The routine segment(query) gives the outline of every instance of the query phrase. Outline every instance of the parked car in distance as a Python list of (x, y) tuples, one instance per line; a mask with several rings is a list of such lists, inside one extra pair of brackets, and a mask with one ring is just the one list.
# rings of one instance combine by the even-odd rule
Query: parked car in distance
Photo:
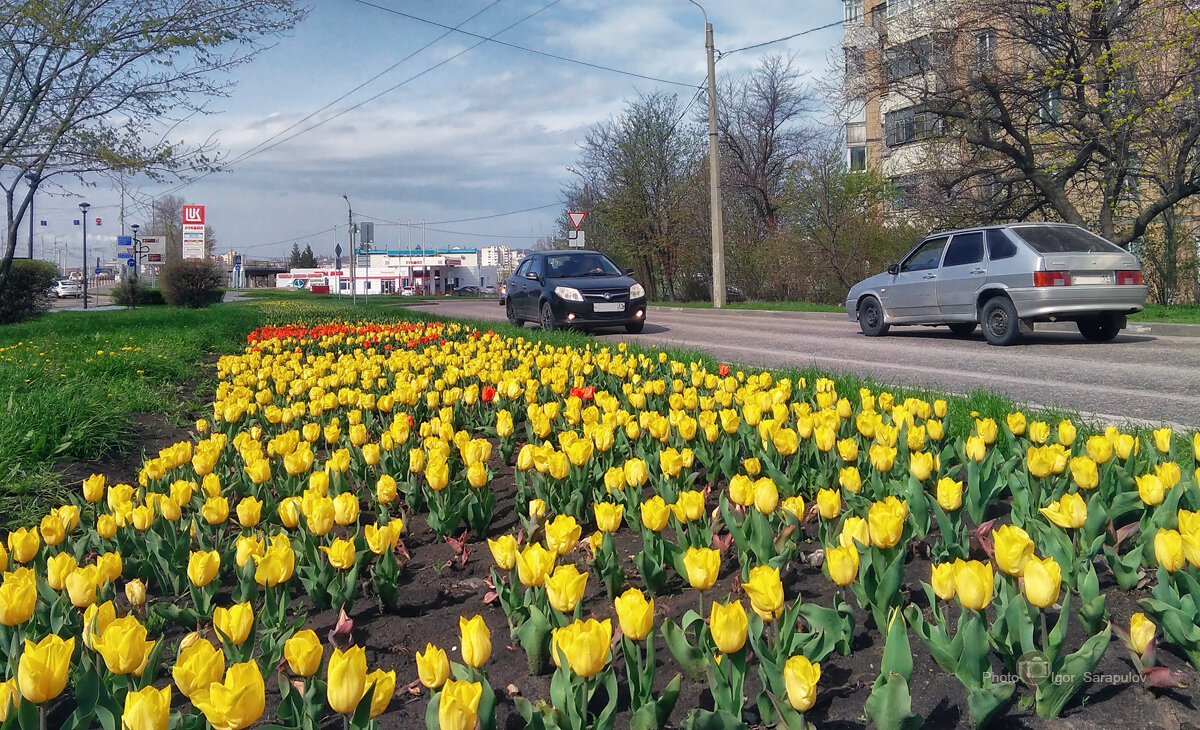
[(415, 291), (414, 287), (410, 286), (406, 286), (401, 288), (400, 293), (403, 296), (415, 296)]
[(845, 303), (849, 320), (858, 322), (865, 336), (882, 336), (894, 325), (948, 325), (953, 334), (965, 337), (981, 324), (987, 341), (995, 346), (1012, 344), (1037, 321), (1072, 321), (1086, 339), (1099, 342), (1111, 341), (1126, 325), (1126, 315), (1142, 311), (1147, 294), (1139, 261), (1133, 254), (1076, 225), (1040, 222), (999, 225), (937, 233), (926, 238), (899, 263), (851, 287)]
[(55, 281), (50, 290), (57, 298), (63, 298), (67, 297), (80, 298), (82, 295), (82, 289), (78, 283), (70, 279), (60, 279)]
[(500, 306), (505, 306), (506, 302), (506, 294), (507, 288), (505, 283), (501, 282), (497, 288), (498, 298), (498, 302)]
[(453, 290), (453, 294), (460, 296), (470, 296), (474, 297), (480, 295), (480, 289), (476, 286), (468, 285), (459, 287)]
[(603, 253), (586, 250), (536, 252), (525, 258), (513, 274), (504, 281), (506, 315), (512, 324), (520, 326), (526, 321), (538, 322), (545, 331), (567, 326), (585, 328), (622, 326), (630, 333), (640, 333), (644, 327), (647, 303), (645, 288)]
[(726, 286), (726, 302), (744, 302), (748, 300), (746, 296), (738, 287), (730, 286)]

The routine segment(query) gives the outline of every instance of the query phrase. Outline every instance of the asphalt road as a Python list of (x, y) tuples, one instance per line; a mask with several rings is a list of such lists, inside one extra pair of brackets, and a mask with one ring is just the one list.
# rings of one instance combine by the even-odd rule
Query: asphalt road
[[(703, 350), (724, 361), (763, 366), (813, 366), (834, 373), (852, 373), (899, 385), (920, 386), (962, 395), (979, 389), (997, 392), (1029, 406), (1055, 406), (1073, 410), (1097, 421), (1163, 423), (1190, 430), (1200, 429), (1200, 338), (1124, 332), (1111, 343), (1090, 343), (1075, 332), (1035, 332), (1015, 347), (988, 346), (979, 330), (970, 338), (955, 338), (944, 328), (899, 327), (883, 338), (865, 338), (843, 315), (722, 310), (651, 308), (643, 334), (627, 336), (623, 329), (597, 332), (600, 340), (622, 340)], [(494, 300), (447, 300), (421, 307), (448, 317), (502, 320), (505, 312)]]

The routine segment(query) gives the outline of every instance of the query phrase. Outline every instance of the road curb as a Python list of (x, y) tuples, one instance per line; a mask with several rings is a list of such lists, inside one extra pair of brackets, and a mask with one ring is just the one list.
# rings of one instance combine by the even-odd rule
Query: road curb
[[(838, 320), (849, 321), (845, 314), (828, 312), (804, 312), (781, 310), (735, 309), (718, 309), (690, 307), (651, 306), (649, 310), (676, 313), (700, 312), (720, 316), (735, 316), (749, 314), (765, 316), (827, 321)], [(1158, 322), (1130, 321), (1123, 332), (1129, 334), (1140, 334), (1177, 337), (1200, 337), (1200, 325)], [(1054, 323), (1047, 322), (1035, 324), (1035, 331), (1074, 333), (1078, 331), (1076, 326), (1069, 322)]]

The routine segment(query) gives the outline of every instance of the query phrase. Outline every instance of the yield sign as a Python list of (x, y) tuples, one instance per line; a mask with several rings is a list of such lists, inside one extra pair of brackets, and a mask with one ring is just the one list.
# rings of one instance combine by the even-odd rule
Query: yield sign
[(575, 229), (579, 229), (586, 215), (586, 212), (569, 212), (568, 216)]

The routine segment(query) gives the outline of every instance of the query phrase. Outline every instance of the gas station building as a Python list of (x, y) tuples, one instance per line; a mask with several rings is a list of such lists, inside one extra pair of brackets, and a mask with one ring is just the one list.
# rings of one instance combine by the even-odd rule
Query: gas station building
[(463, 286), (475, 286), (481, 289), (498, 286), (497, 267), (480, 265), (478, 248), (450, 248), (433, 250), (376, 250), (358, 253), (357, 269), (352, 276), (349, 266), (308, 269), (294, 269), (276, 276), (276, 288), (298, 288), (328, 287), (327, 293), (349, 294), (354, 290), (359, 294), (399, 294), (410, 287), (413, 294), (441, 295)]

